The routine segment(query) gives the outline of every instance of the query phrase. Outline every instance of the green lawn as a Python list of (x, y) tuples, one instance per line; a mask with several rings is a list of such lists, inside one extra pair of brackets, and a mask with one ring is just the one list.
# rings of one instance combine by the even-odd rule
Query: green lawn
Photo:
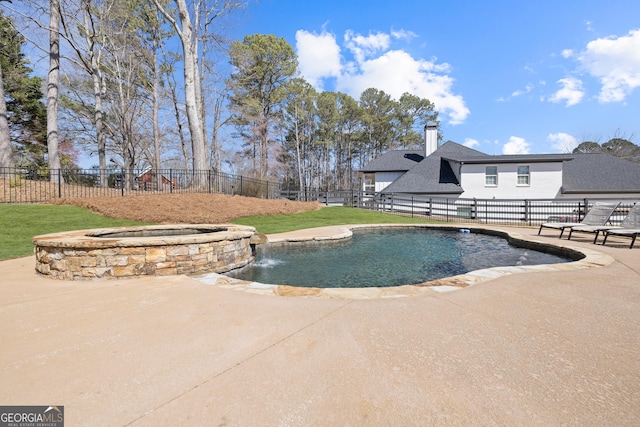
[(134, 225), (138, 225), (143, 223), (132, 221), (110, 218), (92, 213), (85, 209), (73, 206), (35, 205), (7, 204), (0, 204), (0, 260), (30, 255), (33, 251), (32, 237), (37, 235), (77, 229), (111, 227)]
[(422, 219), (414, 218), (347, 207), (325, 207), (317, 210), (288, 215), (251, 216), (239, 218), (231, 222), (236, 224), (254, 226), (258, 232), (265, 234), (279, 233), (301, 229), (332, 225), (355, 224), (396, 223), (420, 223), (435, 222)]
[[(106, 217), (92, 213), (85, 209), (73, 206), (4, 204), (0, 204), (0, 260), (4, 260), (33, 254), (32, 238), (37, 235), (63, 231), (82, 229), (138, 225), (143, 223)], [(325, 207), (317, 210), (288, 215), (249, 216), (236, 219), (232, 223), (254, 226), (259, 233), (269, 234), (330, 225), (374, 223), (421, 223), (430, 222), (425, 220), (346, 207)]]

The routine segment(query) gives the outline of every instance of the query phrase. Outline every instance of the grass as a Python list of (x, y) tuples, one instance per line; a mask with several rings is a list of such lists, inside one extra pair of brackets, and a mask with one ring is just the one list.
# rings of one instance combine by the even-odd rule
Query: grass
[[(138, 225), (145, 223), (106, 217), (75, 206), (0, 204), (0, 261), (29, 255), (33, 253), (32, 238), (37, 235), (70, 230)], [(426, 220), (345, 207), (325, 207), (317, 210), (287, 215), (249, 216), (236, 219), (232, 223), (254, 226), (258, 232), (266, 234), (278, 233), (308, 228), (333, 225), (373, 223), (422, 223), (430, 222)]]
[(0, 204), (0, 254), (0, 260), (4, 260), (29, 255), (33, 253), (32, 237), (37, 235), (78, 229), (112, 227), (134, 225), (139, 225), (144, 223), (106, 217), (95, 214), (85, 209), (73, 206)]
[(426, 223), (434, 221), (371, 211), (347, 207), (325, 207), (318, 210), (286, 215), (249, 216), (236, 219), (231, 222), (241, 225), (247, 225), (255, 227), (258, 232), (265, 234), (281, 233), (301, 229), (333, 225), (355, 224), (394, 223)]

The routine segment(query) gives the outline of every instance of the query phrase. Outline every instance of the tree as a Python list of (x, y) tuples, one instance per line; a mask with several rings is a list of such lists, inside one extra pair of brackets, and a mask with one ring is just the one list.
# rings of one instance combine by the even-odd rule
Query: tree
[[(158, 0), (154, 0), (156, 7), (171, 24), (180, 38), (184, 61), (183, 72), (184, 76), (185, 98), (186, 110), (191, 138), (194, 170), (205, 170), (207, 163), (203, 130), (202, 117), (199, 106), (199, 93), (201, 89), (198, 87), (200, 80), (198, 73), (198, 43), (195, 35), (194, 26), (186, 0), (175, 0), (178, 16), (177, 20)], [(193, 12), (199, 17), (199, 9)]]
[(424, 144), (423, 130), (426, 125), (431, 122), (437, 122), (437, 112), (434, 111), (434, 106), (428, 99), (420, 98), (409, 93), (404, 93), (400, 98), (396, 107), (396, 113), (398, 122), (399, 138), (399, 145), (404, 148), (413, 148), (421, 146)]
[[(171, 32), (163, 31), (163, 18), (154, 4), (139, 2), (133, 2), (132, 7), (131, 20), (141, 42), (141, 46), (143, 46), (148, 54), (142, 56), (148, 56), (149, 70), (151, 75), (152, 87), (152, 118), (153, 140), (153, 158), (151, 163), (156, 174), (156, 184), (157, 188), (161, 188), (162, 184), (162, 174), (158, 172), (161, 168), (161, 140), (160, 121), (159, 117), (160, 111), (160, 91), (162, 79), (161, 62), (160, 52), (164, 39), (170, 36)], [(162, 3), (165, 7), (169, 0), (163, 0)]]
[(584, 141), (574, 148), (572, 152), (575, 153), (600, 153), (603, 151), (602, 148), (599, 143), (590, 141)]
[[(296, 78), (289, 81), (286, 87), (285, 107), (283, 111), (283, 121), (282, 125), (286, 133), (284, 146), (279, 159), (282, 163), (290, 166), (288, 170), (294, 171), (296, 187), (300, 189), (306, 188), (309, 184), (311, 179), (309, 175), (310, 153), (314, 139), (316, 128), (316, 111), (315, 102), (318, 94), (313, 87), (303, 79)], [(292, 181), (290, 172), (287, 176), (287, 181)]]
[(354, 165), (354, 157), (357, 147), (358, 134), (362, 126), (362, 113), (357, 101), (350, 96), (339, 92), (337, 98), (338, 105), (339, 119), (336, 145), (335, 166), (336, 188), (340, 189), (345, 188), (352, 188), (355, 176)]
[[(25, 39), (15, 28), (11, 20), (0, 12), (0, 63), (3, 99), (6, 111), (0, 124), (0, 156), (2, 160), (2, 166), (14, 164), (11, 153), (11, 139), (18, 144), (16, 148), (22, 164), (42, 166), (44, 162), (46, 139), (46, 110), (42, 100), (42, 78), (29, 76), (33, 69), (28, 67), (22, 49)], [(0, 115), (3, 107), (0, 103)], [(6, 128), (4, 123), (6, 118)]]
[(245, 36), (243, 40), (232, 43), (230, 49), (230, 61), (235, 70), (227, 81), (231, 93), (230, 100), (232, 111), (232, 123), (236, 126), (248, 149), (246, 155), (254, 158), (254, 170), (257, 176), (262, 179), (268, 176), (270, 144), (274, 142), (273, 135), (275, 128), (282, 117), (281, 111), (286, 93), (284, 85), (296, 73), (298, 64), (294, 50), (285, 39), (270, 35), (255, 34)]
[(628, 140), (627, 139), (615, 137), (602, 144), (590, 141), (585, 141), (578, 145), (572, 152), (575, 153), (605, 153), (631, 161), (636, 162), (640, 162), (640, 147)]
[(61, 168), (58, 135), (58, 91), (60, 68), (60, 35), (59, 31), (60, 9), (60, 5), (59, 0), (50, 0), (49, 49), (49, 70), (47, 82), (47, 145), (50, 175), (51, 182), (57, 183), (59, 179), (62, 179), (61, 175), (55, 172)]
[(640, 162), (640, 147), (629, 141), (625, 139), (616, 137), (611, 139), (602, 145), (603, 150), (607, 153), (630, 161), (636, 162)]
[[(203, 97), (203, 81), (200, 74), (201, 59), (199, 47), (203, 39), (211, 36), (209, 29), (212, 23), (217, 19), (229, 14), (236, 9), (242, 6), (242, 2), (237, 0), (192, 0), (189, 5), (186, 0), (174, 0), (176, 7), (175, 13), (165, 8), (160, 0), (153, 0), (156, 7), (174, 29), (180, 40), (182, 49), (185, 104), (191, 139), (193, 162), (193, 170), (205, 170), (207, 166), (207, 155), (205, 133), (205, 116)], [(196, 185), (203, 185), (203, 182)]]
[(366, 142), (365, 151), (368, 153), (367, 158), (373, 158), (393, 148), (398, 135), (397, 121), (394, 112), (396, 107), (395, 103), (391, 97), (383, 91), (373, 88), (369, 88), (362, 93), (360, 99), (360, 107), (363, 113), (363, 123), (364, 139)]
[[(8, 114), (5, 96), (3, 74), (3, 61), (0, 57), (0, 168), (13, 168), (14, 164), (8, 120)], [(0, 42), (2, 45), (2, 49), (0, 53), (3, 57), (6, 51), (5, 46), (5, 41), (10, 39), (12, 26), (9, 20), (0, 13)]]
[(7, 108), (5, 100), (2, 67), (3, 68), (0, 61), (0, 168), (14, 168), (14, 163), (11, 144), (10, 133), (7, 117)]
[(91, 105), (83, 101), (83, 105), (92, 115), (91, 121), (94, 129), (94, 137), (97, 148), (101, 186), (107, 187), (107, 138), (104, 120), (104, 101), (106, 90), (106, 84), (102, 59), (104, 52), (104, 34), (100, 31), (102, 22), (106, 20), (105, 16), (112, 2), (106, 1), (96, 5), (93, 0), (80, 0), (76, 8), (72, 8), (70, 3), (66, 3), (65, 13), (61, 15), (62, 32), (65, 40), (75, 54), (75, 59), (67, 55), (67, 59), (85, 72), (92, 79), (92, 100)]

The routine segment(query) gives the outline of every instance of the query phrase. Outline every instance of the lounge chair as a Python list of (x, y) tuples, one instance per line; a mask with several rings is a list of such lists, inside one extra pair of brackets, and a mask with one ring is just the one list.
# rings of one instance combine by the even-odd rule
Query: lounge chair
[(614, 228), (603, 231), (604, 237), (602, 244), (606, 244), (607, 239), (609, 235), (623, 236), (632, 238), (629, 248), (633, 248), (636, 239), (640, 234), (640, 202), (637, 202), (631, 210), (620, 228)]
[(570, 240), (573, 232), (594, 233), (595, 236), (593, 241), (594, 245), (597, 241), (600, 232), (606, 232), (612, 230), (631, 230), (636, 229), (640, 230), (640, 203), (636, 203), (629, 211), (627, 215), (619, 226), (606, 225), (602, 226), (581, 225), (570, 227), (568, 238)]
[(557, 229), (561, 230), (559, 238), (562, 238), (565, 229), (581, 225), (598, 226), (604, 226), (619, 204), (619, 202), (596, 202), (587, 213), (581, 222), (577, 223), (573, 222), (550, 222), (541, 224), (537, 235), (540, 235), (542, 228), (548, 228)]

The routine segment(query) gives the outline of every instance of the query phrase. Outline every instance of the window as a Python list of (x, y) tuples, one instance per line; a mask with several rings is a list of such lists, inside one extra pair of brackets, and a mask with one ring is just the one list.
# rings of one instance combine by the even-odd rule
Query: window
[(486, 166), (485, 173), (485, 185), (488, 186), (497, 186), (497, 166)]
[(529, 166), (518, 166), (517, 169), (517, 185), (522, 186), (526, 186), (530, 185), (530, 173)]
[(375, 193), (375, 174), (373, 173), (367, 173), (365, 174), (364, 175), (364, 191), (368, 193)]

